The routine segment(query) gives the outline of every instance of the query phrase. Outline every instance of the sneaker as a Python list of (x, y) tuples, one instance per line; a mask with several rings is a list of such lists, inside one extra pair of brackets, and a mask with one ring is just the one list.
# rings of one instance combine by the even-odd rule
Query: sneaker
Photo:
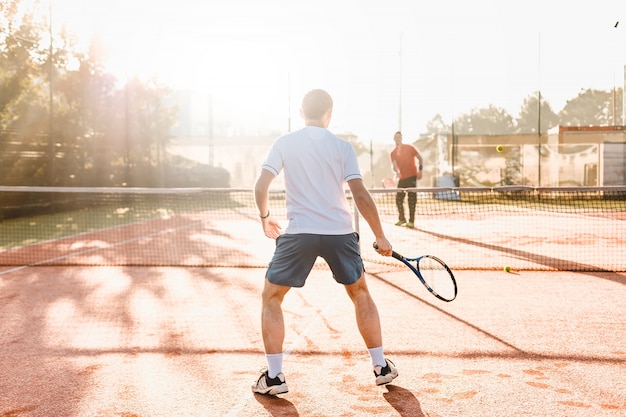
[(386, 360), (386, 367), (376, 366), (374, 368), (374, 374), (376, 378), (376, 385), (382, 385), (390, 383), (394, 379), (398, 376), (398, 372), (393, 362), (387, 359)]
[(406, 224), (407, 229), (408, 228), (412, 228), (410, 229), (414, 228), (414, 223), (410, 221)]
[(401, 226), (407, 223), (406, 222), (405, 220), (400, 220), (394, 224), (396, 225), (394, 226)]
[(267, 368), (263, 368), (261, 371), (261, 374), (256, 383), (251, 386), (252, 392), (267, 395), (274, 395), (286, 393), (288, 392), (288, 388), (286, 383), (284, 374), (282, 372), (278, 374), (275, 378), (269, 378)]

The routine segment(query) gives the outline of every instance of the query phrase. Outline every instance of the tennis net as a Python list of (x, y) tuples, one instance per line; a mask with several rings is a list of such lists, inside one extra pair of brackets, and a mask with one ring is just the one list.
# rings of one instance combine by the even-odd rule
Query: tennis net
[[(107, 265), (265, 267), (271, 257), (275, 245), (262, 232), (252, 189), (166, 188), (0, 187), (0, 265), (11, 267), (46, 265)], [(497, 187), (493, 188), (418, 188), (407, 190), (372, 189), (387, 236), (397, 251), (407, 256), (429, 254), (441, 257), (454, 269), (501, 269), (506, 265), (519, 270), (626, 271), (626, 187), (552, 188), (522, 187)], [(348, 193), (356, 227), (361, 237), (362, 254), (366, 261), (394, 265), (394, 259), (379, 256), (372, 248), (373, 235), (356, 210)], [(396, 198), (407, 191), (416, 193), (415, 229), (395, 226), (398, 216)], [(273, 216), (286, 224), (285, 191), (271, 191), (270, 208)], [(405, 211), (409, 205), (404, 198)]]

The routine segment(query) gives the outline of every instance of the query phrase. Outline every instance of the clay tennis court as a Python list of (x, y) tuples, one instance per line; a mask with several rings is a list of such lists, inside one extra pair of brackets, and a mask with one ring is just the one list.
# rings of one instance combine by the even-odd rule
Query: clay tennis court
[(460, 296), (450, 304), (437, 301), (404, 271), (378, 273), (373, 266), (367, 277), (381, 313), (387, 354), (397, 364), (400, 374), (392, 385), (375, 387), (369, 359), (356, 329), (349, 299), (324, 269), (315, 269), (304, 289), (291, 292), (284, 305), (287, 326), (285, 370), (291, 392), (279, 397), (252, 395), (250, 386), (264, 362), (259, 321), (263, 269), (135, 267), (52, 267), (37, 266), (0, 274), (0, 318), (3, 324), (0, 336), (0, 415), (5, 416), (444, 416), (623, 416), (626, 412), (626, 345), (624, 292), (626, 276), (616, 273), (523, 272), (519, 273), (461, 271), (457, 274)]
[[(305, 288), (290, 292), (285, 302), (286, 337), (284, 369), (291, 392), (275, 398), (251, 394), (250, 387), (265, 362), (260, 332), (260, 296), (265, 268), (201, 266), (207, 259), (247, 257), (268, 258), (274, 244), (261, 237), (262, 233), (253, 213), (244, 212), (225, 227), (213, 213), (196, 212), (56, 238), (3, 251), (0, 284), (0, 416), (141, 416), (569, 416), (623, 416), (626, 412), (626, 329), (625, 272), (590, 271), (574, 272), (526, 269), (506, 273), (500, 270), (455, 269), (460, 295), (450, 304), (435, 299), (404, 267), (366, 256), (367, 279), (382, 319), (386, 353), (397, 365), (400, 375), (392, 384), (376, 388), (368, 354), (357, 331), (351, 303), (342, 288), (333, 281), (323, 263), (315, 268)], [(397, 247), (416, 248), (434, 236), (433, 247), (445, 259), (451, 259), (454, 249), (467, 246), (498, 262), (520, 259), (542, 265), (541, 248), (525, 248), (506, 254), (498, 246), (451, 235), (444, 226), (426, 230), (430, 221), (424, 218), (422, 230), (389, 228)], [(363, 232), (364, 254), (369, 250), (369, 237)], [(219, 245), (225, 252), (211, 252), (210, 245)], [(610, 220), (623, 231), (623, 220)], [(120, 259), (120, 265), (98, 265)], [(177, 260), (181, 266), (161, 266)]]

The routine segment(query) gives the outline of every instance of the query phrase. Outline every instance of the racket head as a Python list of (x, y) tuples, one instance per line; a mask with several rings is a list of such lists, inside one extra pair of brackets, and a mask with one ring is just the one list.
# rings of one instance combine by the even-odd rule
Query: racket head
[(387, 189), (392, 188), (396, 188), (396, 184), (394, 180), (390, 177), (388, 177), (384, 179), (383, 178), (382, 183), (383, 187)]
[[(417, 258), (407, 258), (396, 251), (392, 251), (392, 257), (402, 262), (414, 272), (421, 282), (429, 291), (432, 294), (439, 299), (446, 302), (451, 302), (456, 298), (458, 290), (455, 278), (452, 272), (445, 262), (436, 256), (430, 255), (424, 255)], [(373, 247), (377, 249), (375, 241)]]
[(438, 257), (431, 255), (424, 255), (415, 260), (418, 273), (424, 284), (433, 295), (442, 300), (448, 302), (453, 301), (457, 295), (457, 288), (456, 281), (452, 272), (448, 266)]
[(456, 298), (458, 290), (454, 276), (449, 267), (438, 257), (431, 255), (424, 255), (417, 258), (407, 258), (394, 251), (392, 256), (401, 261), (411, 269), (418, 277), (422, 283), (434, 296), (443, 301), (450, 302)]

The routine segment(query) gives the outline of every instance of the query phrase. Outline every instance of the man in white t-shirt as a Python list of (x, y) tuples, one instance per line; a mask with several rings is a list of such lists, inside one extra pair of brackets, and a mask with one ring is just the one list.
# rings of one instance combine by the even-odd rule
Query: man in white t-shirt
[[(398, 374), (394, 364), (384, 356), (380, 321), (377, 308), (370, 294), (365, 280), (363, 263), (360, 253), (358, 234), (354, 230), (344, 187), (347, 182), (357, 208), (374, 233), (378, 253), (390, 257), (392, 248), (384, 233), (375, 203), (364, 185), (352, 145), (327, 130), (332, 114), (333, 100), (325, 90), (315, 89), (306, 94), (302, 102), (301, 112), (306, 127), (279, 137), (272, 145), (255, 185), (255, 197), (265, 235), (276, 240), (276, 249), (267, 270), (262, 297), (262, 332), (268, 368), (264, 369), (252, 389), (255, 393), (274, 395), (289, 392), (282, 369), (285, 326), (282, 311), (282, 300), (290, 288), (303, 286), (318, 256), (322, 257), (329, 265), (335, 281), (343, 285), (354, 304), (357, 324), (371, 357), (376, 384), (381, 385), (391, 382)], [(284, 170), (288, 224), (284, 232), (277, 220), (271, 216), (268, 203), (270, 183)]]

